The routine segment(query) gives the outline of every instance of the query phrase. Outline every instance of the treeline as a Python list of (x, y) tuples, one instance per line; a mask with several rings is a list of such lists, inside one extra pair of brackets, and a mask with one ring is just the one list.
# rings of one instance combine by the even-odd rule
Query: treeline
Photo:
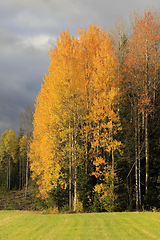
[(30, 177), (30, 171), (28, 167), (27, 168), (28, 164), (29, 142), (31, 140), (33, 132), (33, 110), (29, 107), (31, 106), (27, 105), (25, 112), (22, 112), (19, 117), (20, 123), (20, 129), (17, 137), (14, 131), (10, 129), (11, 130), (5, 130), (5, 132), (1, 135), (0, 144), (0, 188), (1, 192), (5, 191), (6, 190), (14, 190), (18, 189), (20, 190), (25, 188), (25, 195), (27, 194), (28, 184), (28, 180)]
[[(142, 15), (134, 13), (132, 17), (132, 33), (128, 33), (125, 29), (125, 25), (120, 21), (116, 22), (116, 26), (112, 31), (108, 32), (93, 25), (86, 29), (78, 28), (79, 38), (71, 37), (68, 31), (62, 32), (56, 46), (49, 54), (51, 60), (48, 73), (45, 77), (36, 101), (33, 124), (34, 128), (33, 134), (27, 135), (26, 139), (29, 144), (26, 149), (26, 187), (29, 173), (31, 173), (33, 183), (38, 192), (40, 198), (45, 199), (60, 209), (94, 211), (118, 211), (140, 209), (160, 208), (160, 117), (160, 47), (160, 27), (159, 10), (145, 11)], [(6, 131), (1, 137), (2, 169), (5, 169), (7, 182), (9, 182), (9, 174), (10, 159), (15, 165), (16, 157), (14, 147), (10, 150), (2, 146)], [(19, 143), (19, 156), (23, 152)], [(7, 140), (10, 146), (11, 140)]]

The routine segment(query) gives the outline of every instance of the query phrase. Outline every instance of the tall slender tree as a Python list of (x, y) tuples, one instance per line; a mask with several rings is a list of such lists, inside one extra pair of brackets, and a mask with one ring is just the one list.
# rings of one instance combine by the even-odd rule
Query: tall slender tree
[[(158, 49), (160, 38), (159, 32), (160, 26), (157, 20), (151, 12), (145, 12), (144, 15), (139, 17), (136, 14), (135, 16), (133, 28), (133, 35), (129, 39), (127, 48), (127, 52), (125, 56), (125, 61), (127, 72), (127, 76), (128, 90), (132, 104), (134, 113), (135, 125), (135, 165), (136, 187), (136, 204), (138, 209), (138, 203), (141, 204), (141, 196), (140, 184), (141, 180), (140, 171), (140, 139), (143, 139), (145, 148), (146, 169), (145, 186), (145, 192), (147, 198), (148, 190), (149, 168), (149, 152), (148, 119), (149, 115), (153, 112), (153, 104), (155, 96), (155, 91), (158, 81), (158, 71), (157, 73), (159, 62), (159, 47)], [(140, 132), (140, 118), (142, 121), (142, 128)], [(144, 139), (143, 136), (143, 128), (144, 130)], [(138, 199), (138, 191), (139, 193), (139, 202)], [(139, 176), (138, 173), (138, 166), (139, 168)], [(139, 185), (139, 191), (137, 190)]]
[(14, 131), (10, 129), (11, 130), (4, 130), (6, 131), (2, 134), (0, 143), (1, 153), (1, 159), (5, 158), (6, 162), (6, 177), (7, 187), (10, 191), (11, 181), (11, 163), (16, 161), (16, 155), (18, 147), (18, 138), (16, 136)]
[(27, 142), (28, 148), (27, 153), (26, 170), (26, 184), (25, 193), (25, 197), (27, 197), (28, 185), (29, 169), (29, 143), (32, 137), (33, 133), (33, 111), (29, 105), (27, 105), (25, 112), (22, 112), (19, 117), (20, 121), (20, 127), (24, 132), (24, 133), (27, 137)]

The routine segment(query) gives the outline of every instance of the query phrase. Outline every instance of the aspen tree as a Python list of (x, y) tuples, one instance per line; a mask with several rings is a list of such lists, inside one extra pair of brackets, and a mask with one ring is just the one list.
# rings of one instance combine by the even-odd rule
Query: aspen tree
[(24, 132), (27, 137), (27, 146), (28, 148), (27, 153), (26, 170), (26, 182), (25, 193), (25, 197), (27, 197), (28, 186), (29, 164), (29, 143), (32, 137), (33, 131), (33, 111), (29, 105), (27, 105), (25, 110), (26, 111), (21, 113), (19, 118), (20, 120), (20, 127)]
[[(28, 147), (28, 143), (27, 136), (25, 135), (23, 135), (19, 142), (19, 144), (20, 150), (19, 148), (20, 153), (20, 157), (22, 160), (22, 165), (24, 165), (24, 161), (25, 163), (27, 159)], [(22, 179), (20, 174), (20, 186), (24, 187), (23, 186), (23, 166), (22, 169)]]
[[(129, 38), (126, 55), (125, 56), (125, 62), (127, 69), (128, 75), (127, 79), (129, 91), (131, 93), (132, 103), (134, 107), (135, 117), (135, 136), (137, 136), (135, 139), (135, 146), (140, 143), (140, 125), (139, 121), (141, 115), (142, 123), (142, 132), (144, 128), (144, 138), (143, 138), (145, 149), (146, 167), (145, 190), (146, 196), (147, 198), (148, 190), (149, 168), (149, 157), (148, 122), (148, 118), (153, 110), (153, 106), (155, 91), (158, 82), (158, 75), (157, 73), (159, 57), (158, 46), (160, 38), (159, 31), (160, 27), (156, 18), (151, 13), (146, 11), (143, 16), (135, 15), (133, 26), (133, 35)], [(136, 206), (141, 203), (141, 194), (140, 183), (141, 179), (140, 172), (140, 146), (138, 146), (136, 151), (139, 151), (135, 155), (137, 160), (135, 167), (137, 170), (137, 163), (139, 167), (139, 176), (136, 170), (136, 180), (137, 178), (140, 184), (136, 183), (136, 189), (138, 184), (139, 188), (139, 203), (137, 201)], [(136, 190), (136, 199), (138, 199), (138, 191)]]
[(4, 130), (6, 131), (2, 134), (0, 143), (1, 149), (1, 157), (6, 159), (6, 168), (7, 177), (6, 179), (7, 187), (10, 191), (11, 179), (11, 164), (12, 160), (14, 163), (16, 160), (16, 154), (18, 147), (18, 138), (16, 136), (14, 131), (10, 129), (11, 130)]
[[(105, 151), (110, 151), (119, 148), (120, 144), (113, 136), (120, 128), (118, 117), (113, 108), (116, 94), (117, 94), (115, 84), (113, 80), (116, 76), (116, 62), (113, 56), (112, 50), (112, 41), (108, 34), (98, 28), (96, 24), (89, 27), (87, 31), (79, 27), (79, 39), (70, 36), (69, 31), (61, 32), (60, 39), (57, 39), (57, 45), (49, 54), (51, 61), (49, 68), (49, 73), (45, 75), (44, 84), (42, 84), (40, 93), (38, 94), (35, 107), (33, 140), (30, 145), (31, 169), (33, 173), (33, 178), (37, 179), (37, 183), (39, 186), (39, 191), (43, 198), (47, 197), (50, 190), (57, 187), (59, 183), (63, 188), (69, 187), (69, 207), (71, 210), (73, 206), (76, 211), (77, 197), (77, 185), (78, 167), (82, 165), (85, 166), (85, 173), (88, 174), (88, 165), (89, 161), (94, 160), (97, 154), (91, 146), (98, 139), (92, 137), (97, 133), (96, 125), (104, 129), (105, 134), (99, 131), (99, 143)], [(72, 204), (72, 191), (74, 195), (74, 204)], [(102, 112), (99, 116), (96, 111)], [(98, 108), (96, 102), (99, 98)]]

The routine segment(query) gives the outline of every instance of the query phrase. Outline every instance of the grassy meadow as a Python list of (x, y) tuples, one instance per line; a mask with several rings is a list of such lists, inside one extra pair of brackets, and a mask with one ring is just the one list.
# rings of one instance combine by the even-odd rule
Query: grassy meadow
[(110, 213), (106, 213), (62, 214), (53, 215), (51, 214), (43, 214), (34, 212), (14, 211), (0, 211), (0, 239), (3, 240), (7, 239), (16, 240), (28, 240), (33, 239), (38, 240), (42, 239), (45, 240), (49, 240), (53, 239), (57, 240), (62, 239), (66, 240), (69, 239), (81, 239), (92, 240), (105, 239), (110, 240), (114, 239), (121, 240), (135, 240), (135, 239), (139, 240), (143, 239), (147, 240), (156, 239), (156, 240), (160, 239), (160, 213), (156, 212), (136, 212)]

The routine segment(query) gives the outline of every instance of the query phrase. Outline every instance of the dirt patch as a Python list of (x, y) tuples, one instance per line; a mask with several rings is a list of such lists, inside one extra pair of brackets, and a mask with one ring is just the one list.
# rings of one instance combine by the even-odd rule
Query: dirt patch
[(28, 211), (32, 210), (36, 211), (37, 210), (42, 210), (42, 208), (36, 205), (35, 200), (34, 202), (33, 192), (29, 192), (26, 198), (25, 195), (24, 191), (11, 191), (1, 196), (0, 197), (0, 210), (28, 210)]

